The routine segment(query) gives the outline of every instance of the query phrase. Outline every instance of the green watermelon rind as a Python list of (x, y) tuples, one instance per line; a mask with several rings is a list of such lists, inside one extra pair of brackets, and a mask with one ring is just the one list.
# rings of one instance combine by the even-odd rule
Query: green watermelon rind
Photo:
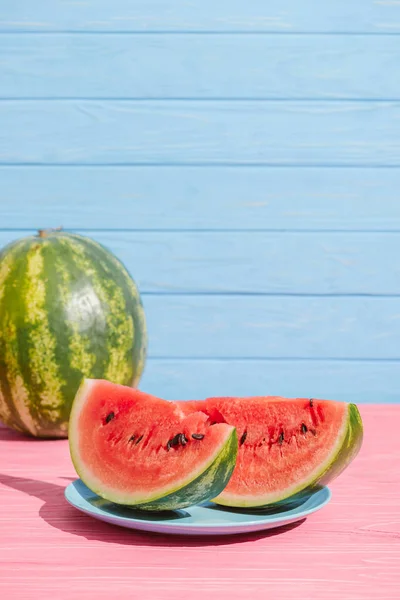
[(83, 378), (104, 378), (115, 383), (137, 386), (144, 369), (147, 349), (146, 319), (138, 288), (123, 263), (102, 245), (88, 237), (61, 231), (49, 231), (45, 235), (24, 237), (0, 250), (0, 421), (16, 430), (35, 437), (46, 438), (67, 438), (69, 414), (74, 397)]
[(208, 460), (203, 462), (198, 469), (189, 476), (186, 481), (180, 483), (178, 487), (165, 490), (161, 493), (156, 491), (152, 496), (145, 499), (126, 494), (123, 495), (107, 488), (106, 484), (102, 485), (98, 478), (87, 472), (79, 456), (79, 435), (77, 423), (81, 409), (89, 392), (93, 380), (85, 380), (80, 386), (72, 407), (69, 425), (69, 443), (71, 459), (78, 475), (88, 488), (105, 500), (131, 508), (147, 511), (157, 511), (174, 510), (205, 502), (221, 493), (227, 484), (235, 467), (238, 448), (238, 441), (235, 427), (230, 427), (225, 439)]
[(326, 485), (339, 476), (349, 465), (356, 456), (361, 448), (363, 437), (363, 426), (361, 417), (358, 409), (355, 404), (348, 404), (347, 418), (344, 422), (341, 433), (330, 455), (317, 472), (312, 475), (310, 479), (303, 482), (298, 486), (277, 494), (266, 502), (260, 501), (260, 497), (253, 500), (239, 496), (235, 497), (231, 492), (229, 495), (223, 492), (218, 496), (214, 497), (212, 501), (217, 504), (230, 507), (243, 508), (261, 508), (285, 502), (290, 501), (301, 496), (309, 494)]
[(236, 430), (233, 429), (220, 452), (210, 465), (202, 473), (192, 480), (186, 485), (165, 496), (150, 502), (143, 503), (135, 506), (135, 509), (154, 511), (173, 510), (207, 502), (217, 495), (219, 495), (228, 483), (235, 467), (238, 444)]
[(361, 417), (358, 408), (355, 404), (348, 404), (348, 416), (346, 429), (346, 433), (342, 442), (338, 448), (336, 454), (328, 467), (321, 471), (316, 482), (313, 482), (313, 485), (324, 486), (336, 478), (346, 469), (356, 456), (361, 448), (363, 437), (363, 426)]

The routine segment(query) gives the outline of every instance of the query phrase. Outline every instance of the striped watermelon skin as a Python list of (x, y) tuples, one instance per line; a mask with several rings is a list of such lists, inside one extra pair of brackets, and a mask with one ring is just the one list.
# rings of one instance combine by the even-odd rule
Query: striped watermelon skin
[(69, 416), (73, 400), (83, 378), (102, 378), (118, 384), (137, 386), (144, 369), (147, 339), (145, 315), (137, 287), (122, 263), (110, 252), (92, 239), (71, 233), (56, 231), (23, 238), (5, 247), (0, 254), (0, 420), (9, 427), (36, 437), (67, 437)]

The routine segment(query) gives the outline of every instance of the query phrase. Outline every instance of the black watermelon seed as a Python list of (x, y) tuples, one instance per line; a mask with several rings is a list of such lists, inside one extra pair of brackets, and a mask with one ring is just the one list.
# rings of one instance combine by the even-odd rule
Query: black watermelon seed
[(310, 431), (312, 434), (312, 435), (316, 436), (317, 434), (316, 430), (314, 429), (310, 429)]
[(244, 432), (241, 437), (240, 440), (240, 445), (244, 445), (243, 444), (245, 441), (247, 437), (247, 431), (244, 431)]
[(129, 440), (127, 441), (132, 442), (136, 439), (136, 435), (132, 435), (129, 439)]
[(278, 441), (279, 445), (283, 445), (282, 444), (284, 440), (284, 432), (281, 432), (279, 436)]
[(204, 434), (200, 434), (194, 433), (193, 435), (192, 433), (192, 438), (196, 440), (201, 440), (205, 437)]
[(135, 443), (135, 445), (136, 445), (142, 440), (144, 436), (142, 434), (137, 440)]
[(184, 446), (187, 444), (188, 440), (184, 434), (182, 434), (184, 433), (180, 434), (180, 443), (183, 447)]
[(308, 430), (307, 426), (303, 423), (302, 422), (301, 429), (302, 433), (305, 434), (306, 434)]
[(168, 444), (169, 448), (176, 446), (181, 443), (181, 436), (184, 434), (178, 433), (170, 440), (169, 440)]
[(171, 441), (172, 440), (168, 441), (167, 446), (167, 451), (169, 451), (171, 447)]
[(107, 423), (108, 423), (115, 417), (115, 413), (113, 412), (111, 412), (106, 416), (105, 421)]
[(312, 397), (309, 401), (310, 408), (313, 408), (313, 400)]

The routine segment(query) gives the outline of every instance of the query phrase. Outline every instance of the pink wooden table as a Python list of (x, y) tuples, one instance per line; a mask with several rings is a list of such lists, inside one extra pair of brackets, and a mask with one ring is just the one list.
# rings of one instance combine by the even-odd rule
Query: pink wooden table
[(75, 476), (70, 460), (66, 441), (45, 441), (29, 440), (0, 427), (0, 599), (94, 598), (167, 599), (252, 598), (286, 600), (299, 599), (400, 600), (400, 406), (361, 406), (365, 427), (364, 446), (357, 460), (339, 480), (332, 485), (333, 499), (327, 507), (296, 526), (273, 532), (213, 539), (179, 538), (139, 533), (98, 522), (78, 512), (66, 503), (63, 496), (64, 488)]

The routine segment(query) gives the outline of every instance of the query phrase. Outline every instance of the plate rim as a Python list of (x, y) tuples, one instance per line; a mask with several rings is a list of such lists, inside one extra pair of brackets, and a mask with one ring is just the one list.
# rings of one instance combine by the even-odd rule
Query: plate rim
[[(321, 501), (310, 507), (290, 514), (290, 511), (283, 512), (278, 515), (268, 515), (265, 520), (247, 520), (243, 522), (208, 523), (192, 523), (160, 521), (143, 519), (128, 518), (117, 514), (107, 514), (100, 508), (92, 507), (76, 488), (78, 482), (91, 491), (81, 479), (77, 478), (69, 483), (64, 490), (64, 496), (67, 502), (77, 510), (96, 519), (130, 529), (137, 529), (169, 534), (182, 534), (186, 532), (194, 535), (208, 532), (212, 534), (214, 529), (216, 535), (223, 535), (235, 532), (229, 530), (243, 528), (243, 534), (246, 527), (259, 527), (259, 529), (273, 528), (268, 525), (284, 526), (307, 517), (325, 507), (331, 501), (332, 493), (328, 486), (323, 486), (311, 494), (308, 500), (322, 493)], [(73, 492), (87, 504), (87, 508), (76, 503), (69, 496)], [(153, 528), (144, 530), (143, 525)], [(194, 505), (200, 508), (208, 508), (200, 505)], [(98, 494), (92, 492), (96, 497), (101, 498)]]

